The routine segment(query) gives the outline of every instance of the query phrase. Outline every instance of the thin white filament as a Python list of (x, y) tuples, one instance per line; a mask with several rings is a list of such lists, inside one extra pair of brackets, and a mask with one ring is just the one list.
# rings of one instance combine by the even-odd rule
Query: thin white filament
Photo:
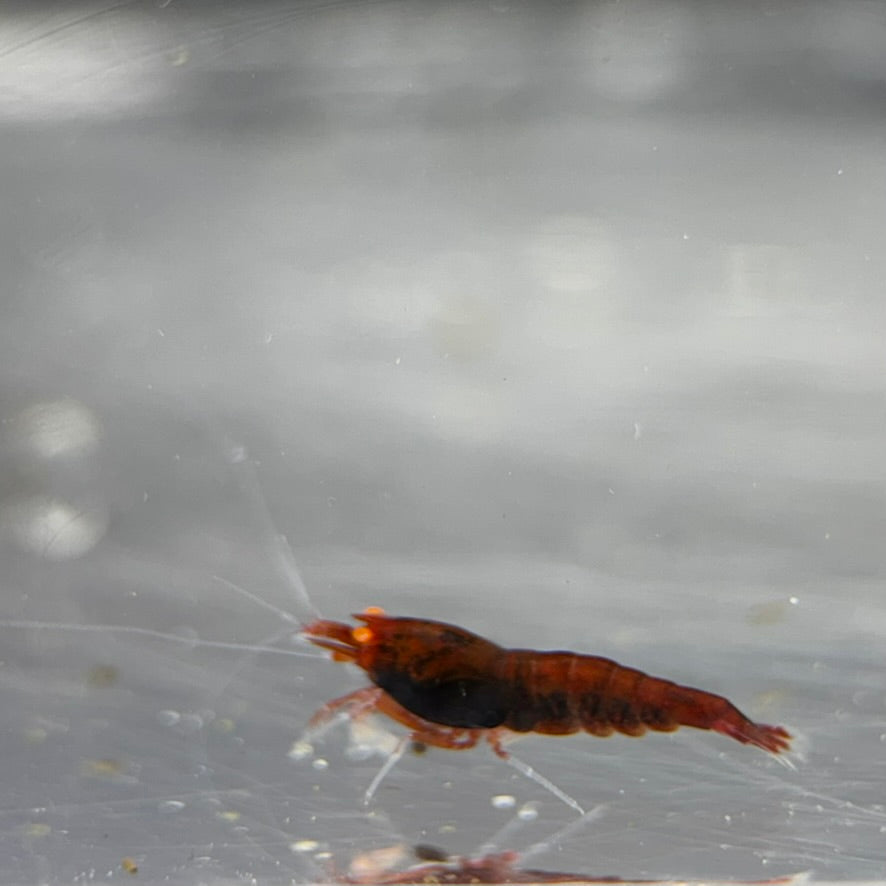
[(320, 613), (311, 600), (297, 565), (294, 555), (286, 537), (279, 532), (274, 521), (257, 477), (254, 463), (249, 457), (247, 448), (229, 439), (225, 441), (227, 458), (242, 494), (249, 504), (256, 519), (262, 526), (270, 556), (288, 583), (298, 603), (302, 605), (312, 618), (318, 618)]
[(384, 779), (399, 761), (402, 757), (411, 739), (409, 735), (405, 735), (399, 741), (397, 745), (377, 773), (367, 788), (364, 794), (364, 805), (369, 805), (376, 791)]
[(259, 606), (273, 613), (283, 620), (289, 623), (301, 626), (301, 623), (295, 615), (265, 600), (259, 595), (221, 576), (213, 575), (213, 580), (221, 584)]
[(566, 793), (556, 785), (536, 771), (528, 764), (513, 755), (509, 754), (505, 761), (512, 766), (528, 778), (533, 780), (582, 816), (585, 816), (585, 811), (576, 800)]
[(601, 818), (605, 812), (606, 804), (601, 804), (584, 813), (577, 819), (573, 821), (549, 837), (533, 844), (520, 854), (520, 861), (521, 865), (530, 857), (547, 851), (554, 845), (567, 839), (582, 829), (588, 824)]
[[(167, 633), (161, 631), (129, 625), (87, 625), (72, 623), (47, 622), (31, 620), (14, 620), (0, 619), (0, 627), (5, 627), (29, 630), (50, 630), (72, 632), (108, 632), (143, 636), (189, 646), (197, 646), (255, 653), (284, 655), (305, 658), (324, 658), (324, 656), (308, 652), (261, 645), (255, 645), (209, 640)], [(279, 631), (276, 638), (281, 636)]]

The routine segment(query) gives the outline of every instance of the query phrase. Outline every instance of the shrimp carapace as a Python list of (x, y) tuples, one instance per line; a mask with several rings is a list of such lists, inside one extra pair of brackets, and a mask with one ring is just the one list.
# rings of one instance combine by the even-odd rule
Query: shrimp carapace
[(415, 740), (442, 747), (461, 748), (474, 746), (484, 732), (496, 751), (506, 757), (499, 740), (509, 733), (571, 734), (582, 730), (601, 737), (617, 732), (637, 737), (649, 730), (667, 732), (686, 726), (714, 731), (775, 754), (789, 749), (791, 736), (783, 727), (754, 723), (724, 697), (645, 674), (605, 658), (569, 652), (506, 649), (460, 627), (426, 619), (387, 616), (376, 607), (352, 617), (363, 623), (355, 627), (339, 622), (318, 619), (303, 630), (311, 642), (332, 651), (335, 661), (351, 661), (363, 669), (378, 689), (361, 691), (327, 704), (315, 720), (343, 707), (358, 707), (361, 714), (374, 708), (411, 729)]

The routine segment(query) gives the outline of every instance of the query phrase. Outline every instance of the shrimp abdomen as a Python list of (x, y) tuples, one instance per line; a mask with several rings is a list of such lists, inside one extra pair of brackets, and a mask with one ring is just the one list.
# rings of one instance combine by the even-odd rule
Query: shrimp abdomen
[(546, 734), (568, 734), (581, 730), (602, 738), (616, 732), (640, 737), (648, 730), (669, 732), (683, 726), (712, 730), (774, 753), (789, 749), (790, 734), (783, 728), (754, 723), (726, 699), (715, 694), (688, 687), (623, 666), (609, 659), (563, 652), (539, 652), (515, 650), (508, 653), (501, 669), (519, 704), (503, 725), (517, 732), (535, 731)]
[(648, 728), (673, 729), (678, 727), (657, 714), (644, 711), (636, 695), (636, 686), (646, 676), (641, 672), (623, 667), (608, 659), (565, 652), (537, 652), (529, 650), (510, 650), (501, 665), (503, 682), (510, 686), (515, 705), (503, 726), (518, 732), (534, 731), (545, 734), (569, 734), (583, 730), (603, 738), (616, 731), (635, 736), (642, 735)]

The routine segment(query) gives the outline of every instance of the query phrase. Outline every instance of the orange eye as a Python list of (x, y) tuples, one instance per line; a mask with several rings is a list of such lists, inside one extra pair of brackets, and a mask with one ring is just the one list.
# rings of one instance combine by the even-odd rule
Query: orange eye
[(360, 645), (366, 644), (372, 641), (374, 635), (372, 629), (366, 626), (361, 626), (353, 629), (351, 633), (354, 642)]
[(367, 615), (372, 615), (383, 616), (385, 613), (382, 607), (376, 606), (369, 606), (365, 608), (364, 613)]

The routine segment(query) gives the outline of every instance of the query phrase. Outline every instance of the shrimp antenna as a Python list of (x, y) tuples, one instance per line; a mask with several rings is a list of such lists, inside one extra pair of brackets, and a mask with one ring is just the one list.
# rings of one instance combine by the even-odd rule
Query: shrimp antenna
[[(225, 435), (222, 442), (225, 458), (242, 496), (260, 527), (262, 540), (270, 559), (287, 582), (290, 590), (294, 592), (294, 601), (297, 607), (310, 613), (309, 618), (303, 618), (271, 603), (257, 594), (218, 575), (212, 576), (214, 580), (260, 607), (273, 613), (284, 622), (286, 626), (261, 639), (258, 645), (261, 649), (270, 648), (288, 636), (293, 625), (301, 628), (305, 621), (311, 620), (319, 616), (318, 610), (314, 607), (298, 569), (293, 552), (285, 537), (279, 533), (261, 489), (253, 461), (249, 456), (246, 446)], [(216, 702), (248, 664), (251, 658), (245, 656), (226, 675), (220, 686), (210, 697), (210, 703)]]
[(106, 633), (136, 635), (192, 647), (196, 646), (247, 652), (258, 654), (272, 654), (311, 658), (318, 658), (310, 652), (278, 648), (268, 645), (274, 638), (270, 638), (257, 644), (218, 641), (176, 634), (126, 624), (82, 624), (63, 622), (47, 622), (36, 620), (12, 619), (0, 619), (0, 627), (6, 627), (33, 630), (46, 630), (76, 633)]
[(237, 594), (244, 597), (260, 607), (272, 612), (282, 620), (301, 627), (301, 623), (295, 615), (267, 601), (259, 595), (219, 575), (212, 575), (213, 580), (223, 585)]
[(242, 495), (247, 502), (256, 520), (260, 524), (269, 559), (274, 563), (281, 575), (285, 578), (299, 605), (308, 615), (303, 621), (309, 621), (319, 617), (320, 613), (311, 600), (297, 565), (295, 557), (286, 537), (279, 532), (272, 516), (257, 476), (254, 461), (250, 458), (246, 446), (238, 443), (227, 436), (224, 441), (225, 456)]
[(582, 816), (586, 814), (582, 806), (572, 797), (526, 763), (512, 754), (508, 753), (504, 760), (526, 777), (534, 781)]

